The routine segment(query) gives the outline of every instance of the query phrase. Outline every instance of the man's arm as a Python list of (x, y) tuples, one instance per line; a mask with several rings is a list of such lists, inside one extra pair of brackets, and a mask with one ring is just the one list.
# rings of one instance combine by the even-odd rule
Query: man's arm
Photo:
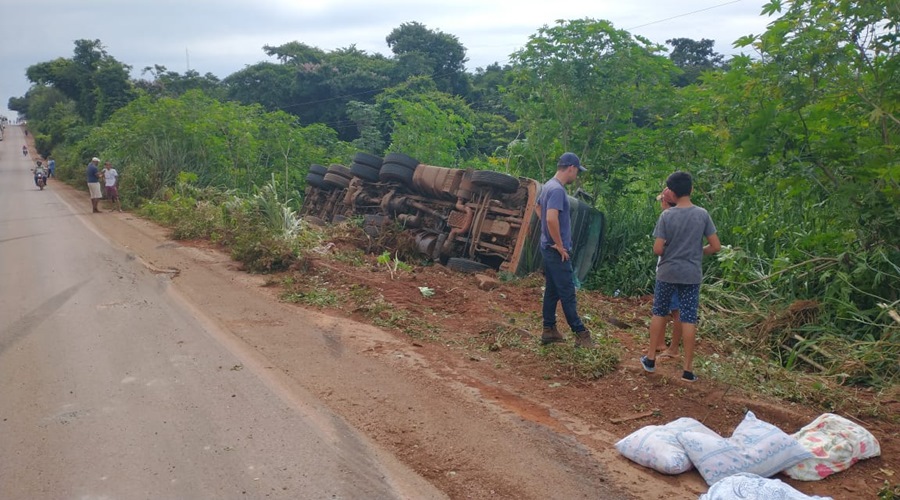
[(546, 215), (547, 221), (546, 221), (549, 234), (554, 243), (553, 247), (559, 252), (562, 258), (562, 261), (566, 261), (570, 258), (567, 250), (562, 243), (559, 219), (559, 210), (555, 209), (548, 209)]

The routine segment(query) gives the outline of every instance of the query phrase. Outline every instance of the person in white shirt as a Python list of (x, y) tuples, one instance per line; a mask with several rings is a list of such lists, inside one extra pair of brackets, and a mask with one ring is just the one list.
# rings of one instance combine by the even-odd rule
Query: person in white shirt
[(104, 183), (107, 197), (111, 207), (114, 202), (119, 212), (121, 212), (121, 205), (118, 192), (118, 174), (117, 170), (113, 168), (110, 161), (106, 161), (104, 165), (104, 169), (102, 173), (104, 177)]

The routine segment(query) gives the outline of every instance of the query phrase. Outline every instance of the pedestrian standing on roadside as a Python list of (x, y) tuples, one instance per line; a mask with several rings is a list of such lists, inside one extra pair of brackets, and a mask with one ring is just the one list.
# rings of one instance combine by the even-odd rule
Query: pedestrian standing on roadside
[(118, 179), (119, 175), (116, 169), (112, 168), (111, 161), (105, 161), (103, 173), (105, 184), (106, 196), (109, 203), (109, 208), (111, 211), (114, 202), (118, 211), (121, 212), (121, 206), (118, 191)]
[(565, 341), (563, 337), (556, 327), (557, 304), (561, 303), (566, 320), (575, 335), (575, 347), (592, 348), (595, 344), (577, 312), (577, 302), (573, 268), (571, 260), (572, 242), (569, 202), (565, 186), (575, 181), (579, 172), (587, 171), (576, 154), (567, 152), (558, 159), (556, 175), (545, 183), (540, 195), (536, 211), (541, 223), (541, 234), (540, 243), (545, 279), (545, 286), (542, 309), (543, 327), (541, 343), (545, 345)]
[(86, 173), (88, 187), (90, 195), (93, 213), (98, 213), (102, 212), (98, 208), (98, 203), (102, 196), (101, 191), (98, 165), (100, 161), (98, 157), (94, 157), (87, 166)]
[(48, 158), (48, 178), (51, 177), (55, 177), (55, 161), (52, 156)]
[[(641, 367), (648, 372), (655, 372), (656, 348), (664, 343), (666, 318), (669, 314), (672, 294), (678, 294), (684, 353), (682, 381), (695, 382), (697, 378), (692, 370), (700, 286), (702, 279), (702, 256), (717, 253), (721, 247), (715, 226), (707, 211), (691, 203), (692, 178), (688, 172), (677, 171), (667, 178), (666, 185), (675, 195), (677, 205), (662, 212), (653, 231), (655, 238), (653, 250), (660, 258), (658, 263), (650, 328), (650, 343), (646, 355), (640, 358)], [(702, 245), (705, 237), (708, 244)]]

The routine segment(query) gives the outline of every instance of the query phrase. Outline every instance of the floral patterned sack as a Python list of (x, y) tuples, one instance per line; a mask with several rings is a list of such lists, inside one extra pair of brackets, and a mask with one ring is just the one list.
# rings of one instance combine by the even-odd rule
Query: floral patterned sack
[(785, 474), (794, 479), (806, 481), (819, 480), (837, 472), (845, 470), (858, 461), (880, 455), (880, 444), (870, 432), (856, 423), (834, 414), (825, 413), (793, 435), (801, 445), (812, 453), (814, 457), (803, 461), (785, 470)]

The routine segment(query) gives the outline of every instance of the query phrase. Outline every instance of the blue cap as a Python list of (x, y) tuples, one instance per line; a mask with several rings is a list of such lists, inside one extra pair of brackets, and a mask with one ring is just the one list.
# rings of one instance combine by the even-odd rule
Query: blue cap
[(565, 152), (559, 159), (557, 165), (559, 167), (576, 166), (580, 172), (584, 172), (588, 170), (585, 167), (581, 165), (579, 157), (575, 154), (570, 152)]

